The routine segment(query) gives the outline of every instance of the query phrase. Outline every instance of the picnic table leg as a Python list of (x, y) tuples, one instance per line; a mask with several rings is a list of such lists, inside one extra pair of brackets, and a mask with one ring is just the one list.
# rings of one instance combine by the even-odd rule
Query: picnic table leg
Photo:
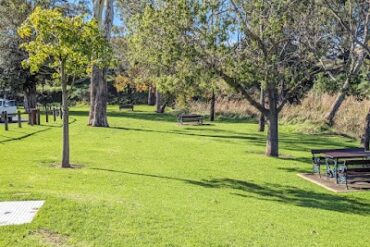
[[(331, 178), (335, 178), (336, 174), (335, 175), (336, 163), (337, 163), (335, 159), (326, 158), (325, 160), (326, 164), (326, 167), (327, 177)], [(330, 162), (333, 162), (333, 167), (331, 167)]]
[(339, 182), (338, 173), (338, 159), (334, 159), (334, 167), (333, 174), (336, 180), (336, 184), (340, 183)]
[(327, 158), (325, 158), (326, 171), (327, 177), (330, 177), (330, 170), (329, 159)]

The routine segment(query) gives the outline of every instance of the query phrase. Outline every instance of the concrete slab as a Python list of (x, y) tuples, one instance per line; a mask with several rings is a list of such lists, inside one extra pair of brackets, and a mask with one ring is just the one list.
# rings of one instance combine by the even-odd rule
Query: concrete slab
[(43, 205), (45, 201), (7, 201), (5, 202), (0, 202), (0, 226), (15, 225), (19, 225), (24, 224), (31, 223), (33, 219), (38, 211)]
[(337, 184), (335, 183), (335, 179), (329, 178), (324, 175), (321, 176), (321, 178), (318, 174), (308, 173), (303, 173), (301, 174), (296, 174), (300, 177), (315, 184), (324, 188), (330, 191), (338, 193), (339, 192), (349, 192), (360, 191), (369, 190), (370, 188), (370, 183), (351, 181), (352, 182), (348, 184), (348, 190), (344, 184)]

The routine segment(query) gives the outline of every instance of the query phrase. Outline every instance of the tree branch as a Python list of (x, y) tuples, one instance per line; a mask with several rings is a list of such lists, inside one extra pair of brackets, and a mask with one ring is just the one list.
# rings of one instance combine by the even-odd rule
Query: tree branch
[(222, 79), (226, 81), (225, 82), (243, 95), (249, 103), (266, 116), (269, 116), (269, 110), (267, 109), (253, 98), (245, 88), (239, 83), (238, 83), (236, 79), (229, 76), (222, 71), (218, 71)]

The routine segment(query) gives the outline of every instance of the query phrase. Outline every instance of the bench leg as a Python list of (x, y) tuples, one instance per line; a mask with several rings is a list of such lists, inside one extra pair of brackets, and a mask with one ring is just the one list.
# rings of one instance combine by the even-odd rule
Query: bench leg
[(321, 179), (321, 162), (320, 158), (314, 157), (312, 159), (312, 173), (318, 173)]

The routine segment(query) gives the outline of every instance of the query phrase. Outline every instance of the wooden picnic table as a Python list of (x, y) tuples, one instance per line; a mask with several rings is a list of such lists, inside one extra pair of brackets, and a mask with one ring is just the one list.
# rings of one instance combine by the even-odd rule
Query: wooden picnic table
[(326, 169), (327, 175), (336, 179), (336, 183), (340, 182), (339, 181), (338, 174), (337, 172), (340, 165), (345, 165), (345, 162), (349, 160), (360, 159), (369, 159), (370, 157), (370, 152), (366, 151), (362, 148), (347, 148), (345, 149), (339, 149), (322, 152), (321, 155), (325, 159)]

